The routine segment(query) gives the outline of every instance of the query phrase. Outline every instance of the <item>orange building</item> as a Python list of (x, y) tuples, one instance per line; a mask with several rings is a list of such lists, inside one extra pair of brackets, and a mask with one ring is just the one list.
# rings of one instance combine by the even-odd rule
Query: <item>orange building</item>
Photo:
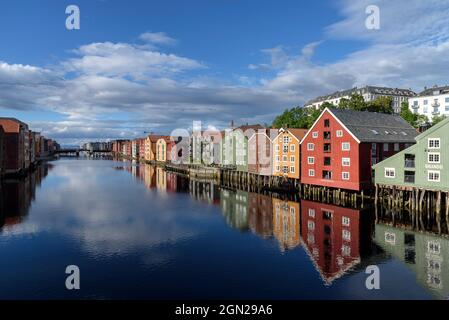
[(300, 243), (300, 203), (293, 201), (286, 201), (279, 199), (273, 198), (273, 234), (279, 243), (281, 250), (283, 251), (297, 247)]
[(303, 138), (306, 134), (308, 130), (306, 129), (285, 129), (281, 128), (278, 135), (273, 140), (273, 175), (296, 179), (300, 179), (300, 171), (301, 167), (300, 164), (301, 160), (300, 143)]

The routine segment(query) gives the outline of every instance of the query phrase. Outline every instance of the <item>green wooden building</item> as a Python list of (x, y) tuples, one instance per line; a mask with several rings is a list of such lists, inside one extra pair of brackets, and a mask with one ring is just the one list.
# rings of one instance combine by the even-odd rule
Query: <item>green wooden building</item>
[(237, 128), (233, 128), (226, 131), (221, 141), (221, 158), (220, 162), (222, 166), (230, 166), (235, 167), (237, 171), (248, 172), (248, 139), (258, 130), (263, 129), (262, 125), (245, 125)]
[(449, 119), (447, 119), (432, 127), (415, 138), (416, 143), (393, 156), (373, 166), (375, 173), (375, 184), (379, 186), (395, 186), (403, 189), (414, 188), (432, 191), (440, 191), (449, 192)]

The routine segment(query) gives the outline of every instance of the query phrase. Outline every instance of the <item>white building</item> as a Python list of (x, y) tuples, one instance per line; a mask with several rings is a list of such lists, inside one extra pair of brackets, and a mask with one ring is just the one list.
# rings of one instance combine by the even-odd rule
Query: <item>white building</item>
[(305, 105), (305, 107), (313, 107), (317, 109), (324, 103), (327, 102), (337, 106), (339, 105), (341, 98), (350, 99), (353, 94), (358, 94), (362, 96), (366, 102), (372, 101), (380, 97), (385, 96), (393, 98), (392, 106), (395, 113), (399, 113), (400, 111), (402, 102), (406, 101), (410, 98), (416, 95), (414, 92), (408, 89), (390, 88), (386, 87), (366, 86), (365, 87), (359, 88), (356, 87), (348, 90), (338, 91), (331, 94), (318, 97), (309, 101)]
[(443, 86), (441, 87), (435, 86), (431, 88), (427, 88), (416, 96), (410, 99), (409, 100), (409, 108), (415, 113), (425, 115), (431, 121), (434, 116), (449, 116), (449, 86)]

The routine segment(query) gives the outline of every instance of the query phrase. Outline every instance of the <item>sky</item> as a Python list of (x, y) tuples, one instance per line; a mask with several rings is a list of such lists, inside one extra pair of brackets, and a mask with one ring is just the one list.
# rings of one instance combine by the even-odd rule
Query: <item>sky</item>
[[(275, 116), (287, 108), (304, 105), (305, 101), (320, 95), (357, 86), (374, 85), (413, 89), (416, 93), (429, 86), (449, 84), (449, 0), (320, 0), (310, 1), (288, 0), (167, 0), (161, 1), (145, 0), (5, 0), (0, 3), (0, 116), (15, 117), (28, 123), (32, 130), (39, 131), (65, 145), (77, 145), (83, 142), (127, 138), (143, 137), (149, 132), (168, 134), (175, 129), (190, 129), (193, 121), (201, 121), (203, 127), (226, 128), (233, 119), (236, 124), (254, 123), (270, 124)], [(66, 8), (76, 4), (80, 10), (80, 30), (66, 29)], [(379, 10), (379, 28), (367, 28), (366, 20), (373, 14), (366, 8), (374, 4)]]

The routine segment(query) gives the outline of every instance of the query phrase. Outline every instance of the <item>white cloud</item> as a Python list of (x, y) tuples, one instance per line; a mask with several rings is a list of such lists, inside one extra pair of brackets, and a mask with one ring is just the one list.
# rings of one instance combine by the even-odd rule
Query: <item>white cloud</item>
[(139, 36), (139, 40), (140, 39), (151, 44), (169, 45), (173, 45), (177, 43), (176, 39), (172, 38), (165, 33), (163, 32), (145, 32)]

